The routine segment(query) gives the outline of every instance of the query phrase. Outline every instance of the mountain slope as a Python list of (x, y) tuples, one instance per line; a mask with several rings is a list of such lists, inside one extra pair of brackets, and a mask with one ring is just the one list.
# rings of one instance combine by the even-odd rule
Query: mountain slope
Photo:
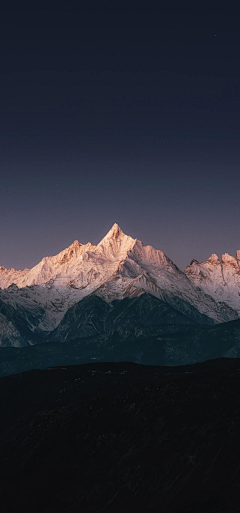
[[(172, 324), (195, 325), (195, 321), (174, 309), (166, 303), (151, 295), (143, 293), (138, 297), (126, 298), (108, 303), (99, 297), (94, 295), (88, 296), (68, 310), (64, 317), (56, 329), (48, 335), (48, 339), (52, 341), (58, 341), (65, 342), (74, 338), (97, 335), (106, 332), (110, 332), (120, 328), (130, 328), (136, 326), (144, 326), (160, 324)], [(201, 321), (204, 325), (205, 318)]]
[(0, 290), (0, 341), (1, 341), (0, 345), (3, 347), (11, 346), (18, 347), (22, 347), (28, 345), (28, 340), (34, 340), (35, 344), (41, 340), (38, 337), (37, 333), (32, 333), (31, 328), (31, 324), (27, 318), (25, 310), (22, 310), (19, 306), (16, 308), (4, 302), (4, 294), (3, 295)]

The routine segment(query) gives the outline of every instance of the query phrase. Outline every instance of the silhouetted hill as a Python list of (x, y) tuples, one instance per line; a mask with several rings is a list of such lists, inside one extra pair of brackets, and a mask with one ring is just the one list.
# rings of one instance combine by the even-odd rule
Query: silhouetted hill
[(98, 363), (40, 371), (33, 371), (0, 379), (0, 406), (1, 410), (0, 449), (1, 513), (7, 513), (88, 513), (103, 512), (129, 513), (133, 511), (158, 513), (196, 512), (201, 513), (239, 512), (240, 504), (239, 474), (240, 446), (240, 403), (238, 399), (238, 390), (240, 386), (240, 359), (223, 359), (185, 367), (166, 368), (145, 366), (128, 363)]

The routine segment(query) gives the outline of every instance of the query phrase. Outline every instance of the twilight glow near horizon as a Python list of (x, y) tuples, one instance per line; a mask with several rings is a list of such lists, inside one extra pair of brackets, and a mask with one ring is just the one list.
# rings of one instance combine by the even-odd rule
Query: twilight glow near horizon
[(45, 256), (56, 254), (77, 239), (84, 244), (90, 241), (96, 245), (115, 222), (130, 236), (163, 251), (183, 270), (193, 258), (204, 262), (213, 252), (220, 256), (226, 252), (234, 256), (240, 245), (239, 216), (240, 158), (240, 122), (239, 68), (240, 36), (238, 30), (229, 25), (224, 12), (206, 16), (193, 11), (173, 13), (151, 1), (143, 12), (136, 2), (135, 8), (114, 7), (109, 1), (102, 10), (93, 2), (90, 9), (51, 10), (43, 4), (40, 9), (2, 10), (1, 33), (6, 51), (1, 58), (1, 101), (0, 203), (1, 225), (0, 265), (20, 269), (34, 266)]

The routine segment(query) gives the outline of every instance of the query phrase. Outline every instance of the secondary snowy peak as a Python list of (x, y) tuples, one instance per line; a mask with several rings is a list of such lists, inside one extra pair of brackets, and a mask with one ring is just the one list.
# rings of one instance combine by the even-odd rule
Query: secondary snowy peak
[(35, 266), (31, 269), (26, 269), (23, 271), (17, 271), (14, 269), (5, 269), (4, 267), (0, 267), (0, 287), (3, 289), (8, 287), (14, 283), (20, 288), (35, 285), (41, 285), (53, 280), (60, 275), (71, 275), (71, 272), (76, 265), (83, 259), (85, 254), (94, 250), (95, 246), (90, 243), (83, 245), (77, 241), (74, 241), (69, 247), (54, 256), (45, 257)]
[(8, 269), (2, 266), (0, 266), (0, 288), (4, 289), (5, 288), (9, 287), (10, 285), (19, 283), (28, 275), (29, 271), (27, 268), (22, 271), (20, 270), (16, 270), (13, 268)]
[(220, 261), (216, 254), (212, 254), (207, 261), (202, 263), (196, 260), (192, 260), (189, 266), (186, 267), (185, 273), (190, 276), (198, 276), (200, 280), (204, 276), (211, 274), (212, 276), (216, 276), (213, 273), (220, 269), (223, 276), (228, 268), (232, 270), (232, 274), (240, 275), (240, 249), (236, 253), (236, 259), (232, 256), (227, 253), (223, 254)]
[(222, 255), (221, 262), (214, 253), (206, 262), (201, 263), (195, 260), (192, 261), (190, 265), (186, 268), (185, 272), (187, 276), (193, 283), (199, 287), (206, 293), (211, 295), (216, 300), (225, 302), (240, 313), (240, 250), (238, 250), (236, 259), (227, 253)]

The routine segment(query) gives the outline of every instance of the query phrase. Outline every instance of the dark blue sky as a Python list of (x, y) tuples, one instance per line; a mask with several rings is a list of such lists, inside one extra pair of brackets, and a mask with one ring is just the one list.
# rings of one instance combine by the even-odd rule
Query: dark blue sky
[(239, 224), (240, 148), (240, 38), (236, 12), (206, 12), (195, 6), (185, 11), (181, 8), (173, 13), (172, 5), (163, 9), (161, 2), (150, 2), (140, 8), (137, 2), (116, 4), (112, 2), (90, 3), (91, 8), (78, 8), (76, 2), (60, 3), (54, 8), (43, 2), (32, 9), (1, 9), (1, 50), (0, 85), (1, 91), (0, 150), (0, 265), (17, 268), (32, 267), (44, 256), (57, 253), (76, 239), (83, 243), (98, 243), (115, 221), (129, 235), (162, 250), (182, 269), (193, 259), (206, 260), (211, 253), (235, 252), (240, 247)]

